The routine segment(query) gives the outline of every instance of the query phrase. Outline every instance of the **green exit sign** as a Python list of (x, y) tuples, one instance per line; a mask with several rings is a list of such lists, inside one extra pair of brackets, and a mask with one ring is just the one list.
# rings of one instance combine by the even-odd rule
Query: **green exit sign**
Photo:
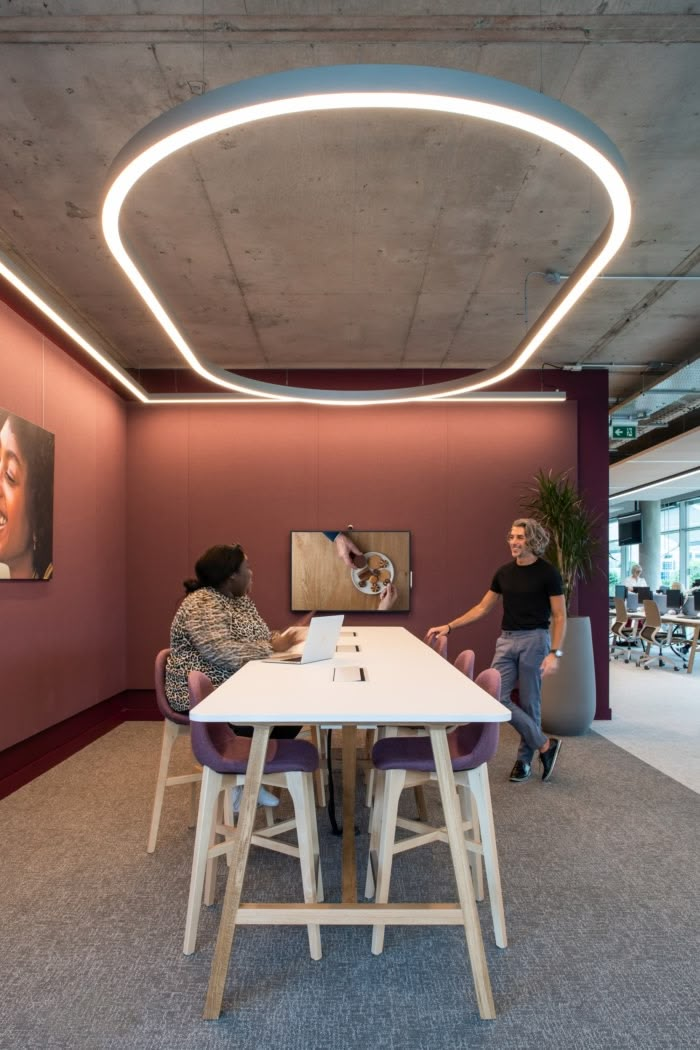
[(636, 424), (613, 424), (611, 428), (611, 435), (613, 439), (634, 439), (637, 435), (637, 428)]

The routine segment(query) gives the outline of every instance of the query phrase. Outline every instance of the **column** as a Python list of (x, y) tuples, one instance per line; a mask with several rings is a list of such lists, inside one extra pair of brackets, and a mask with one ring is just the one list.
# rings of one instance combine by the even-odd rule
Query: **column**
[(660, 500), (655, 501), (641, 501), (639, 505), (641, 513), (642, 529), (642, 543), (639, 549), (639, 561), (643, 570), (643, 576), (654, 592), (659, 587), (661, 580), (660, 574), (662, 561), (660, 528), (661, 520)]

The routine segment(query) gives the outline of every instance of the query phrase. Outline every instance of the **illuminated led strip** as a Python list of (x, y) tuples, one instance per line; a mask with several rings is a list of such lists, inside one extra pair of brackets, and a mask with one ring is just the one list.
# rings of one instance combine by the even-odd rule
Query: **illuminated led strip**
[(149, 397), (145, 390), (131, 378), (131, 376), (112, 361), (109, 356), (102, 352), (62, 316), (59, 305), (51, 305), (47, 300), (46, 293), (40, 290), (27, 274), (21, 271), (11, 258), (0, 251), (0, 274), (42, 313), (102, 367), (121, 385), (142, 402), (148, 402)]
[(609, 502), (620, 499), (628, 499), (637, 495), (642, 492), (646, 492), (655, 488), (662, 487), (668, 485), (674, 485), (679, 482), (694, 476), (700, 474), (700, 467), (686, 470), (674, 475), (670, 475), (660, 480), (635, 486), (617, 493), (609, 496)]
[[(516, 391), (518, 392), (483, 392), (474, 394), (454, 395), (449, 398), (428, 398), (425, 403), (434, 404), (441, 404), (446, 401), (458, 403), (471, 403), (532, 402), (558, 404), (565, 402), (567, 398), (565, 391), (531, 392)], [(200, 395), (184, 394), (149, 394), (149, 403), (162, 405), (185, 404), (231, 404), (254, 403), (259, 405), (283, 403), (281, 399), (273, 398), (246, 397), (242, 395), (232, 396), (221, 394), (208, 394)], [(364, 402), (352, 400), (352, 406), (376, 404), (380, 402)], [(334, 401), (332, 405), (337, 406), (342, 402)]]
[[(631, 217), (631, 201), (623, 178), (624, 164), (615, 146), (596, 125), (568, 106), (513, 83), (456, 70), (398, 65), (358, 65), (309, 68), (278, 73), (232, 84), (194, 98), (156, 118), (126, 145), (114, 163), (102, 211), (103, 232), (113, 255), (187, 364), (200, 376), (222, 387), (255, 397), (325, 404), (371, 404), (428, 400), (479, 391), (509, 377), (525, 365), (618, 251), (627, 233)], [(396, 390), (358, 391), (324, 391), (271, 384), (236, 375), (198, 357), (139, 269), (120, 236), (120, 212), (131, 190), (146, 173), (177, 151), (211, 135), (255, 121), (292, 113), (359, 108), (435, 111), (486, 120), (521, 130), (549, 141), (579, 159), (599, 179), (612, 204), (611, 220), (579, 266), (515, 350), (500, 364), (466, 379)]]
[[(125, 371), (115, 364), (108, 355), (93, 344), (62, 316), (59, 305), (52, 306), (28, 275), (23, 272), (13, 259), (0, 250), (0, 276), (4, 278), (42, 313), (67, 335), (120, 384), (141, 402), (150, 405), (160, 405), (237, 404), (273, 405), (285, 403), (279, 399), (265, 399), (255, 396), (216, 394), (153, 394), (148, 392)], [(560, 403), (567, 400), (565, 392), (557, 391), (519, 392), (488, 392), (471, 395), (455, 396), (449, 400), (460, 402), (529, 402)], [(356, 405), (363, 402), (352, 402)]]

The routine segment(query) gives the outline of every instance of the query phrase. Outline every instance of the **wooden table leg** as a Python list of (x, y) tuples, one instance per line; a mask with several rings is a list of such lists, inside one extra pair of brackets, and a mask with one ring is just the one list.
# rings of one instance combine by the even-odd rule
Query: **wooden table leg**
[(687, 670), (688, 675), (692, 673), (695, 656), (698, 643), (698, 639), (700, 635), (700, 626), (694, 624), (693, 629), (693, 637), (692, 637)]
[(355, 823), (356, 763), (356, 726), (352, 725), (348, 726), (344, 725), (342, 729), (343, 832), (342, 837), (342, 903), (357, 903), (357, 887)]
[(224, 989), (236, 925), (236, 920), (256, 815), (257, 801), (265, 760), (270, 731), (270, 725), (258, 726), (254, 728), (246, 774), (245, 784), (240, 806), (236, 845), (234, 849), (223, 902), (220, 922), (203, 1016), (207, 1019), (216, 1019), (220, 1015)]
[(461, 815), (444, 727), (429, 727), (446, 827), (462, 914), (468, 951), (479, 1012), (482, 1019), (494, 1019), (496, 1015), (469, 865), (464, 839)]

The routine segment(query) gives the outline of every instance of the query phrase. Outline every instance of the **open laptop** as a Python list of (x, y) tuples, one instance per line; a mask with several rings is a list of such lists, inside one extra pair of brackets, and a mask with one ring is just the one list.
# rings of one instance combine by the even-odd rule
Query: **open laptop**
[(293, 653), (289, 652), (275, 653), (265, 658), (267, 662), (301, 664), (305, 664), (332, 659), (335, 655), (337, 643), (344, 618), (343, 614), (313, 617), (310, 622), (301, 653)]

